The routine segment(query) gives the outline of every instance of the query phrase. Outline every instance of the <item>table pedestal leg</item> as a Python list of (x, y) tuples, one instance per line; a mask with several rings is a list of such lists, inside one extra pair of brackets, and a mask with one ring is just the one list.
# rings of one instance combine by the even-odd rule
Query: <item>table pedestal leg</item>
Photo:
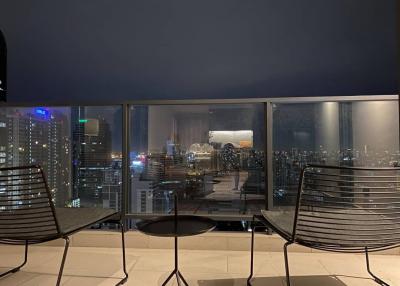
[(174, 275), (175, 276), (177, 280), (178, 286), (181, 286), (181, 283), (182, 281), (185, 286), (189, 286), (188, 284), (179, 270), (178, 261), (178, 237), (174, 237), (175, 243), (175, 267), (174, 269), (162, 285), (163, 286), (167, 285), (167, 284), (171, 279)]

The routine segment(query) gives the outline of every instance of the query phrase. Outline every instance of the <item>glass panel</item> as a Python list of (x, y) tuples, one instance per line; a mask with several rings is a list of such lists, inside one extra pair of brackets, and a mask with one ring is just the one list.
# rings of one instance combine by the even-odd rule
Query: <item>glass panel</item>
[(369, 166), (373, 167), (398, 166), (400, 157), (399, 150), (399, 113), (397, 101), (359, 101), (355, 102), (334, 102), (273, 104), (273, 195), (275, 208), (294, 204), (295, 196), (297, 189), (300, 170), (308, 163), (348, 166)]
[(71, 154), (70, 141), (69, 108), (46, 108), (39, 107), (35, 108), (0, 108), (0, 167), (24, 166), (29, 165), (40, 165), (45, 171), (50, 189), (56, 206), (63, 206), (71, 197), (71, 162), (70, 158)]
[(130, 161), (131, 180), (130, 199), (130, 212), (135, 214), (148, 213), (170, 213), (173, 208), (173, 192), (178, 190), (180, 205), (179, 210), (186, 213), (197, 214), (212, 214), (234, 216), (251, 213), (265, 207), (264, 158), (265, 121), (263, 104), (238, 104), (234, 105), (171, 105), (131, 106), (131, 117), (132, 131)]
[(73, 188), (71, 206), (97, 207), (112, 208), (117, 210), (121, 210), (122, 178), (122, 108), (113, 106), (111, 107), (75, 107), (71, 108), (72, 127), (72, 178)]
[(0, 167), (29, 165), (36, 164), (42, 166), (46, 174), (49, 186), (56, 206), (88, 206), (108, 207), (119, 209), (121, 201), (121, 131), (121, 107), (62, 107), (58, 108), (40, 107), (12, 108), (13, 107), (0, 108)]

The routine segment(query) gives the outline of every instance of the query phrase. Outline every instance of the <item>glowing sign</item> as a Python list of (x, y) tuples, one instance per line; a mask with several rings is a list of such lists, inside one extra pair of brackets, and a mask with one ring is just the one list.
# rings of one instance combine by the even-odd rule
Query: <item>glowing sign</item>
[(35, 111), (36, 114), (40, 116), (45, 118), (49, 118), (50, 112), (47, 110), (43, 108), (36, 108)]
[(79, 123), (87, 123), (88, 121), (88, 119), (79, 119)]

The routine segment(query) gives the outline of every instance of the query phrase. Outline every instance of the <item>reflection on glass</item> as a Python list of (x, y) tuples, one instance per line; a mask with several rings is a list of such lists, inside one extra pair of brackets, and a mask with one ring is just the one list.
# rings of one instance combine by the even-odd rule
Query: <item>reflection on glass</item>
[(333, 102), (290, 104), (274, 104), (273, 109), (273, 194), (275, 207), (294, 204), (300, 170), (308, 163), (348, 166), (367, 166), (374, 167), (399, 166), (400, 155), (399, 150), (399, 124), (398, 105), (397, 101), (369, 101), (367, 102)]
[(46, 174), (49, 186), (56, 206), (70, 206), (74, 207), (87, 206), (109, 207), (119, 209), (121, 200), (121, 126), (121, 107), (79, 107), (51, 108), (47, 107), (13, 108), (0, 108), (0, 168), (10, 166), (38, 165), (42, 166)]
[[(171, 212), (173, 205), (172, 192), (179, 192), (181, 212), (239, 217), (244, 214), (257, 213), (266, 206), (264, 104), (255, 104), (177, 105), (143, 105), (131, 106), (131, 130), (129, 162), (130, 167), (129, 212), (135, 214), (163, 214)], [(56, 206), (93, 206), (120, 209), (122, 198), (122, 125), (121, 106), (104, 107), (69, 107), (57, 108), (41, 107), (19, 108), (8, 107), (0, 109), (0, 167), (39, 164), (45, 169)], [(329, 164), (347, 166), (396, 166), (400, 164), (398, 101), (355, 101), (349, 102), (285, 103), (273, 105), (273, 131), (272, 182), (273, 203), (276, 208), (294, 204), (300, 170), (308, 163)]]
[[(263, 104), (243, 104), (239, 105), (197, 105), (133, 106), (131, 110), (132, 114), (132, 130), (130, 162), (131, 176), (130, 213), (169, 213), (173, 208), (172, 192), (177, 191), (181, 200), (180, 207), (182, 212), (198, 214), (217, 214), (236, 215), (253, 212), (265, 207), (264, 156), (264, 121)], [(179, 187), (171, 187), (170, 181), (180, 181)]]

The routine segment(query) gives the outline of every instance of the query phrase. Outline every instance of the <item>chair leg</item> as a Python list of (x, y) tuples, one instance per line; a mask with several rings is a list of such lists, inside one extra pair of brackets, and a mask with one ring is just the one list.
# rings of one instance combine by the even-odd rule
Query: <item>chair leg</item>
[(65, 246), (64, 251), (60, 268), (58, 276), (57, 283), (56, 285), (59, 286), (61, 282), (62, 277), (65, 263), (67, 254), (68, 253), (69, 245), (70, 242), (69, 237), (66, 237), (64, 238), (65, 242)]
[(253, 276), (254, 268), (254, 244), (255, 228), (254, 224), (255, 218), (253, 215), (252, 225), (251, 226), (252, 230), (251, 241), (251, 252), (250, 269), (250, 274), (247, 280), (247, 286), (251, 286), (251, 280)]
[(128, 278), (128, 273), (126, 267), (126, 262), (125, 245), (125, 232), (124, 225), (121, 219), (118, 224), (120, 225), (121, 231), (122, 246), (123, 264), (123, 269), (125, 276), (121, 281), (116, 284), (116, 286), (121, 285), (122, 285), (127, 282)]
[(24, 260), (22, 264), (4, 273), (0, 274), (0, 278), (1, 277), (5, 276), (11, 273), (15, 273), (19, 271), (26, 263), (27, 262), (28, 250), (28, 241), (25, 241), (25, 245)]
[[(125, 276), (121, 281), (116, 284), (116, 286), (121, 285), (122, 285), (126, 282), (128, 278), (128, 274), (126, 268), (126, 264), (125, 245), (124, 226), (123, 222), (121, 221), (117, 223), (120, 225), (121, 229), (122, 246), (123, 262), (123, 269)], [(66, 258), (68, 252), (69, 244), (70, 241), (68, 237), (64, 238), (66, 242), (63, 256), (59, 272), (57, 283), (56, 285), (59, 286), (61, 282), (64, 267)]]
[(368, 273), (371, 275), (375, 282), (383, 286), (390, 286), (390, 285), (382, 280), (376, 276), (374, 275), (370, 269), (369, 257), (368, 252), (368, 248), (366, 247), (365, 246), (366, 261)]
[(289, 265), (288, 258), (287, 247), (293, 243), (289, 241), (285, 243), (284, 248), (284, 254), (285, 264), (286, 278), (286, 282), (287, 286), (290, 286), (290, 280)]

